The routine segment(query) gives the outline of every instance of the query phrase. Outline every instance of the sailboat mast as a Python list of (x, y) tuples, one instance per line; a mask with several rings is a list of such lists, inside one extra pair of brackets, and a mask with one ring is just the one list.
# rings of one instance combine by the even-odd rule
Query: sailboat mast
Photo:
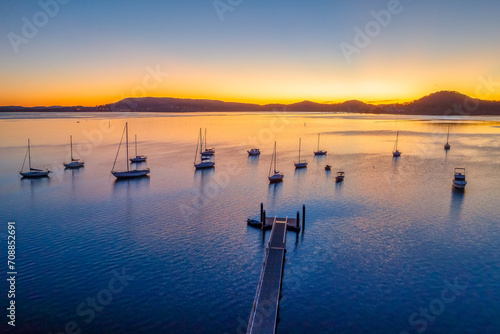
[(200, 129), (200, 154), (203, 153), (203, 136), (201, 132), (201, 127)]
[(398, 130), (397, 134), (396, 145), (396, 152), (397, 150), (398, 140), (399, 132)]
[(129, 151), (128, 134), (128, 122), (126, 122), (126, 151), (127, 156), (126, 160), (127, 166), (127, 171), (129, 171), (129, 162), (128, 164), (129, 158)]
[(205, 152), (207, 149), (207, 142), (206, 144), (207, 140), (207, 130), (205, 127), (205, 136), (204, 140), (205, 144)]
[(198, 150), (198, 146), (200, 138), (199, 136), (196, 146), (196, 148), (194, 160), (194, 164), (196, 164)]
[(274, 150), (274, 172), (276, 175), (276, 154), (277, 156), (276, 149), (276, 143), (275, 141)]
[(319, 133), (318, 135), (318, 146), (317, 151), (319, 151), (320, 135)]
[(300, 157), (301, 149), (301, 138), (299, 138), (299, 164), (301, 161)]
[(31, 162), (30, 147), (30, 139), (28, 139), (28, 150), (29, 166), (31, 172)]
[(70, 135), (70, 145), (71, 157), (71, 161), (73, 161), (72, 148), (72, 135)]
[(137, 157), (137, 136), (135, 133), (135, 154)]
[(447, 145), (449, 141), (449, 136), (450, 126), (448, 128), (447, 141)]

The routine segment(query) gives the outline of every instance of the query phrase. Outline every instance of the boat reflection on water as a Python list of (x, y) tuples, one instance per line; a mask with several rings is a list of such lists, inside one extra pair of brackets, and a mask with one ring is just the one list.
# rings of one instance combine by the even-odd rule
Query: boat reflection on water
[(113, 185), (113, 190), (115, 191), (119, 191), (123, 189), (127, 189), (127, 190), (132, 188), (139, 189), (146, 187), (149, 187), (150, 181), (150, 177), (149, 175), (145, 175), (143, 176), (132, 178), (118, 178), (114, 180)]
[(452, 221), (457, 221), (460, 219), (463, 207), (463, 206), (465, 195), (464, 191), (460, 189), (456, 189), (455, 187), (452, 187), (451, 198), (449, 216), (450, 217)]

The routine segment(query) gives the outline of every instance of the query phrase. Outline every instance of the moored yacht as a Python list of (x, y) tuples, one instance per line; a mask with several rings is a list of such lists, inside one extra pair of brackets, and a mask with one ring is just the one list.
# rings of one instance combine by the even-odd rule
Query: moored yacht
[[(48, 174), (52, 172), (47, 169), (43, 170), (42, 169), (34, 168), (32, 167), (31, 162), (31, 160), (30, 139), (28, 139), (28, 148), (21, 168), (20, 175), (22, 175), (24, 179), (25, 178), (37, 178), (48, 177)], [(26, 161), (26, 157), (28, 157), (29, 165), (29, 169), (27, 172), (23, 172), (24, 166)]]
[(116, 171), (115, 168), (116, 162), (123, 138), (123, 133), (121, 139), (112, 169), (111, 173), (118, 179), (134, 178), (139, 177), (145, 176), (150, 173), (150, 168), (136, 169), (131, 170), (129, 162), (129, 155), (128, 132), (128, 122), (126, 122), (124, 130), (126, 137), (126, 161), (127, 169), (122, 171)]
[(80, 159), (76, 159), (73, 157), (72, 142), (72, 137), (70, 134), (70, 144), (71, 158), (71, 162), (67, 163), (63, 163), (64, 167), (68, 169), (74, 169), (84, 167), (84, 162), (80, 161)]
[[(270, 167), (268, 179), (269, 179), (270, 183), (279, 183), (283, 181), (284, 176), (285, 175), (276, 170), (276, 141), (274, 145), (273, 155)], [(273, 173), (270, 172), (274, 171), (273, 172)], [(273, 167), (274, 164), (274, 169)]]

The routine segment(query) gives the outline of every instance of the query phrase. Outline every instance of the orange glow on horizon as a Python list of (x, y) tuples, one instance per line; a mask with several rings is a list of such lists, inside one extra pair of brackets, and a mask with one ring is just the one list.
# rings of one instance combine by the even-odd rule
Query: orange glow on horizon
[[(333, 99), (329, 96), (305, 96), (301, 97), (291, 96), (276, 97), (266, 96), (262, 98), (255, 96), (232, 95), (230, 96), (219, 96), (200, 94), (155, 94), (147, 95), (147, 97), (163, 97), (183, 99), (198, 99), (217, 100), (227, 102), (247, 103), (260, 105), (273, 104), (292, 104), (307, 101), (318, 103), (333, 104), (340, 103), (351, 100), (358, 100), (365, 103), (375, 105), (412, 102), (423, 97), (440, 90), (424, 92), (411, 96), (377, 96), (373, 95), (362, 97), (358, 96), (346, 97)], [(78, 97), (74, 96), (58, 97), (38, 96), (34, 95), (30, 96), (12, 96), (0, 99), (0, 106), (21, 106), (26, 107), (49, 106), (78, 106), (91, 107), (109, 104), (119, 101), (127, 97), (143, 97), (141, 96), (125, 95), (120, 95), (84, 96)], [(498, 101), (500, 100), (500, 94), (486, 98), (484, 96), (476, 97), (474, 92), (457, 91), (473, 98)]]

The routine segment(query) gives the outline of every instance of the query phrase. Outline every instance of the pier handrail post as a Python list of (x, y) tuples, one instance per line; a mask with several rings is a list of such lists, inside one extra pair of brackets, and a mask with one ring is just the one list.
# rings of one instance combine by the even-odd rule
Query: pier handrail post
[(303, 207), (302, 220), (302, 228), (304, 232), (305, 229), (305, 216), (306, 208), (304, 203)]
[(260, 218), (262, 224), (263, 221), (263, 204), (261, 201), (260, 206)]

